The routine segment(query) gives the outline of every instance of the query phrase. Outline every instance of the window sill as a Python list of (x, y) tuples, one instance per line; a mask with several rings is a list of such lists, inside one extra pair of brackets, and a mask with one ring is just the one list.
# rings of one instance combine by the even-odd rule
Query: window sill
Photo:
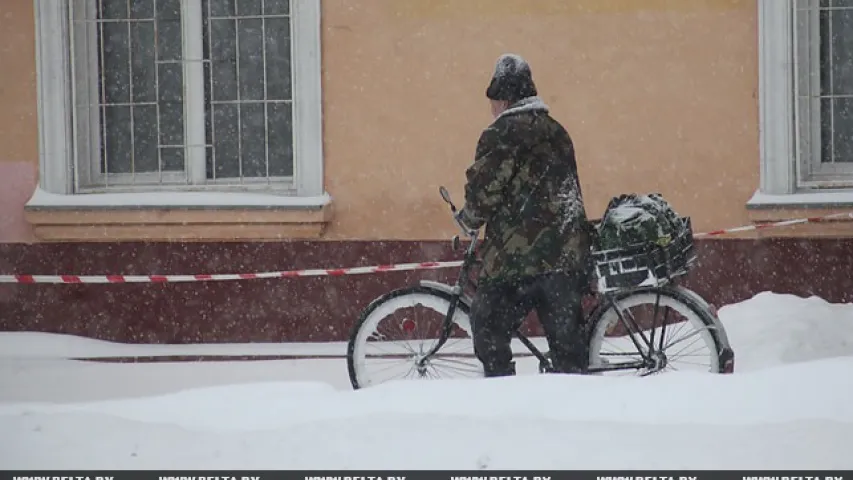
[[(811, 218), (853, 211), (853, 190), (842, 190), (842, 191), (798, 193), (786, 195), (769, 195), (756, 192), (746, 205), (749, 219), (753, 224), (760, 224), (805, 218)], [(799, 224), (755, 232), (755, 237), (853, 237), (853, 219), (847, 217), (825, 222)]]
[(332, 217), (332, 204), (329, 196), (301, 197), (254, 193), (204, 192), (114, 193), (102, 194), (56, 195), (37, 189), (25, 208), (25, 218), (32, 225), (36, 238), (43, 241), (250, 241), (308, 239), (320, 238)]
[(853, 207), (853, 189), (822, 192), (797, 193), (784, 195), (772, 195), (766, 194), (756, 191), (753, 196), (747, 203), (747, 208), (751, 210), (790, 209), (818, 209), (849, 208)]

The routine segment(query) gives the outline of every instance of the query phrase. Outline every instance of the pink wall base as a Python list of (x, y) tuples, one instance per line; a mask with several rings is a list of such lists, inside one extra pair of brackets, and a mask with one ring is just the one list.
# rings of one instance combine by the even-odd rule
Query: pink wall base
[(34, 240), (31, 227), (24, 219), (24, 207), (31, 196), (37, 183), (37, 165), (30, 161), (0, 161), (0, 243), (30, 242)]

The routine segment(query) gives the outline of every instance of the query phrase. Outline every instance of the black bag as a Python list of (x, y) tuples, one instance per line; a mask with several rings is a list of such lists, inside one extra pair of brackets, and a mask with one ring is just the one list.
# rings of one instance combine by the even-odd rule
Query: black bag
[(617, 249), (640, 245), (653, 245), (666, 246), (682, 233), (685, 227), (685, 222), (658, 193), (651, 194), (626, 194), (612, 199), (609, 203), (597, 230), (598, 249), (605, 250)]

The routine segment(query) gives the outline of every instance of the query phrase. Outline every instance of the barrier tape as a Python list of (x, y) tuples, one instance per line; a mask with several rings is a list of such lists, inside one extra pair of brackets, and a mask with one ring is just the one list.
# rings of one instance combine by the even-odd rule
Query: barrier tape
[(704, 233), (694, 234), (694, 238), (700, 237), (721, 235), (748, 231), (782, 227), (799, 224), (812, 223), (820, 223), (829, 220), (844, 218), (849, 218), (853, 219), (853, 212), (831, 214), (820, 217), (812, 217), (788, 220), (764, 224), (745, 226), (708, 232)]
[[(230, 274), (161, 275), (0, 275), (0, 283), (34, 284), (38, 283), (59, 284), (113, 284), (136, 283), (175, 283), (264, 279), (293, 278), (324, 276), (341, 276), (391, 272), (440, 269), (460, 267), (463, 261), (448, 261), (446, 262), (426, 262), (330, 269), (310, 269), (270, 272)], [(827, 216), (796, 219), (764, 224), (745, 226), (694, 234), (694, 238), (720, 235), (809, 223), (817, 223), (839, 218), (853, 218), (853, 212), (832, 214)]]
[(450, 262), (428, 262), (334, 269), (312, 269), (270, 272), (231, 274), (162, 275), (92, 275), (88, 276), (76, 275), (0, 275), (0, 283), (17, 283), (30, 284), (34, 283), (95, 284), (148, 283), (172, 283), (214, 281), (225, 281), (282, 278), (295, 278), (321, 276), (341, 276), (400, 271), (427, 270), (458, 267), (462, 265), (462, 261), (452, 261)]

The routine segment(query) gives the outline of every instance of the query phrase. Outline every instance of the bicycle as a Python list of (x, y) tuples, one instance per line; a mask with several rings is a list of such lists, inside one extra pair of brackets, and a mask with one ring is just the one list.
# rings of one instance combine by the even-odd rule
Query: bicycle
[[(592, 296), (593, 309), (584, 318), (589, 358), (584, 374), (601, 374), (633, 371), (642, 377), (673, 368), (673, 359), (700, 339), (709, 350), (707, 371), (711, 373), (733, 373), (734, 354), (722, 324), (710, 305), (698, 294), (676, 283), (677, 279), (687, 274), (696, 261), (690, 217), (680, 217), (685, 228), (666, 245), (633, 245), (607, 250), (592, 248), (593, 269)], [(367, 374), (365, 349), (373, 343), (387, 356), (382, 361), (404, 359), (405, 377), (414, 374), (419, 378), (439, 378), (439, 368), (475, 378), (483, 376), (482, 365), (474, 354), (469, 315), (472, 295), (465, 287), (476, 289), (476, 281), (470, 278), (470, 272), (477, 262), (476, 253), (480, 230), (469, 231), (456, 217), (457, 210), (444, 186), (439, 191), (469, 241), (455, 285), (422, 279), (417, 285), (395, 289), (374, 300), (362, 311), (351, 332), (347, 350), (348, 372), (353, 389), (357, 389), (376, 384)], [(390, 329), (409, 337), (422, 331), (431, 335), (431, 347), (414, 349), (406, 338), (401, 342), (387, 341), (387, 335), (379, 332), (378, 323), (388, 315), (416, 306), (424, 306), (438, 313), (442, 320), (429, 327), (406, 315)], [(680, 331), (685, 325), (669, 321), (666, 314), (657, 324), (657, 312), (662, 306), (681, 314), (698, 332), (678, 340), (665, 342), (667, 328)], [(530, 338), (521, 331), (523, 320), (514, 331), (514, 336), (539, 362), (539, 373), (553, 373), (549, 355), (538, 348)], [(651, 323), (639, 321), (634, 314), (626, 315), (621, 308), (652, 304), (654, 314)], [(605, 342), (618, 342), (635, 349), (634, 353), (604, 353), (600, 351)], [(461, 250), (460, 235), (452, 238), (453, 251)], [(681, 348), (676, 354), (667, 355), (664, 350), (677, 345)], [(469, 354), (449, 349), (454, 345), (469, 349)], [(685, 346), (680, 344), (694, 337), (694, 341)], [(617, 360), (632, 356), (633, 360)], [(514, 353), (516, 359), (524, 355)], [(381, 371), (388, 371), (387, 363)]]

